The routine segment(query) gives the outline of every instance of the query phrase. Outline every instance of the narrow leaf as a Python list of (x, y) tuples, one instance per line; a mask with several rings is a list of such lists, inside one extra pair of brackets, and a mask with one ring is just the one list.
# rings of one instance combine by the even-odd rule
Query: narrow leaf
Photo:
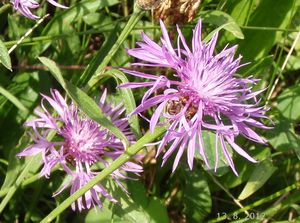
[[(256, 7), (249, 20), (248, 26), (265, 27), (275, 27), (279, 29), (284, 29), (290, 24), (292, 16), (291, 13), (294, 13), (298, 10), (293, 10), (294, 0), (265, 0), (263, 1), (259, 1), (259, 3)], [(281, 33), (272, 31), (252, 30), (249, 29), (244, 31), (245, 39), (240, 42), (238, 50), (243, 55), (244, 61), (251, 61), (259, 59), (265, 57), (269, 53), (273, 46), (282, 37)]]
[[(119, 27), (117, 24), (114, 29), (106, 39), (100, 49), (96, 54), (92, 60), (77, 81), (77, 85), (81, 86), (87, 82), (96, 72), (96, 71), (101, 63), (104, 59), (115, 43), (117, 39), (117, 31), (119, 28)], [(76, 83), (76, 82), (71, 81), (74, 83)], [(73, 78), (77, 78), (79, 77), (75, 77)]]
[(26, 163), (25, 166), (23, 166), (22, 170), (18, 176), (17, 174), (17, 178), (16, 180), (10, 187), (6, 195), (0, 204), (0, 213), (2, 213), (2, 212), (17, 190), (23, 181), (24, 179), (32, 169), (36, 169), (32, 167), (36, 167), (40, 166), (40, 161), (41, 157), (39, 156), (33, 156), (35, 157), (30, 157)]
[(210, 213), (212, 205), (210, 190), (206, 179), (204, 175), (200, 171), (194, 172), (189, 172), (189, 170), (185, 171), (189, 174), (185, 174), (184, 178), (186, 183), (182, 193), (184, 193), (183, 198), (183, 202), (185, 207), (184, 212), (186, 214), (188, 222), (203, 222), (206, 216)]
[(278, 108), (279, 110), (285, 118), (287, 118), (291, 120), (299, 120), (300, 118), (300, 114), (298, 108), (300, 108), (300, 85), (296, 85), (296, 86), (289, 88), (285, 89), (280, 95), (278, 98)]
[(238, 199), (241, 200), (243, 200), (249, 197), (250, 196), (263, 186), (266, 182), (271, 176), (277, 168), (273, 166), (273, 165), (270, 160), (265, 160), (258, 164), (258, 165), (255, 169), (240, 195), (239, 195)]
[(28, 109), (24, 106), (22, 102), (7, 90), (1, 86), (0, 87), (0, 94), (1, 94), (5, 97), (13, 104), (19, 109), (24, 112), (28, 113)]
[(11, 71), (12, 71), (11, 59), (9, 55), (8, 51), (3, 42), (0, 39), (0, 63), (2, 63), (5, 67)]
[(138, 10), (137, 11), (133, 13), (117, 40), (106, 56), (98, 67), (96, 71), (95, 70), (95, 75), (88, 81), (87, 86), (87, 90), (88, 90), (94, 87), (101, 77), (102, 73), (103, 75), (103, 70), (111, 60), (115, 54), (118, 50), (121, 45), (125, 40), (135, 26), (140, 20), (141, 16), (142, 18), (143, 12)]
[(229, 15), (221, 11), (220, 11), (214, 10), (216, 11), (202, 12), (200, 13), (202, 17), (203, 21), (203, 22), (213, 24), (219, 27), (213, 32), (223, 29), (224, 29), (228, 31), (234, 35), (236, 37), (240, 39), (244, 39), (244, 36), (242, 31), (239, 26), (233, 18)]

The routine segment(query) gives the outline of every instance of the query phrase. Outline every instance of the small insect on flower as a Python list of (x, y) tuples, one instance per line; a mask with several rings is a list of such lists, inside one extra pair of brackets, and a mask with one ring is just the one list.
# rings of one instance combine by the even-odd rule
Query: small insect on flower
[[(42, 94), (43, 99), (42, 106), (43, 111), (36, 110), (37, 118), (24, 124), (33, 129), (31, 135), (35, 143), (24, 149), (18, 156), (30, 156), (42, 153), (43, 168), (40, 175), (49, 177), (53, 168), (59, 164), (71, 179), (65, 184), (54, 194), (56, 195), (71, 186), (71, 195), (96, 176), (99, 171), (99, 166), (106, 167), (110, 165), (110, 162), (114, 160), (124, 152), (124, 148), (120, 140), (99, 124), (89, 118), (78, 109), (72, 102), (69, 106), (57, 90), (51, 90), (51, 97)], [(99, 106), (106, 115), (111, 118), (112, 122), (125, 134), (130, 142), (134, 142), (135, 138), (129, 127), (127, 119), (121, 117), (124, 110), (122, 103), (115, 107), (105, 102), (106, 96), (106, 89), (99, 102)], [(102, 206), (99, 196), (99, 194), (113, 202), (117, 202), (99, 182), (87, 192), (72, 205), (73, 210), (78, 209), (79, 211), (97, 205)], [(141, 166), (131, 161), (126, 163), (110, 175), (114, 181), (123, 189), (125, 189), (119, 180), (128, 178), (124, 172), (131, 172), (137, 175), (143, 171)], [(53, 115), (46, 107), (45, 101), (53, 107), (57, 115)], [(59, 140), (55, 141), (48, 138), (51, 132), (55, 132), (56, 136)]]
[(181, 111), (184, 106), (185, 105), (181, 102), (183, 101), (179, 101), (172, 100), (168, 101), (168, 102), (166, 106), (166, 112), (170, 114), (171, 115), (175, 115), (181, 112)]
[(173, 166), (173, 172), (177, 167), (180, 159), (186, 150), (188, 166), (192, 169), (196, 150), (200, 154), (207, 167), (211, 169), (207, 156), (203, 134), (208, 131), (215, 134), (215, 160), (213, 164), (216, 172), (218, 167), (219, 157), (219, 150), (221, 150), (233, 172), (238, 175), (228, 148), (230, 147), (240, 155), (252, 162), (257, 162), (235, 142), (236, 137), (240, 135), (259, 143), (267, 143), (252, 128), (270, 129), (258, 120), (267, 118), (264, 114), (266, 110), (260, 106), (257, 97), (263, 90), (257, 91), (252, 91), (252, 87), (259, 81), (251, 77), (241, 78), (236, 75), (236, 71), (240, 66), (241, 56), (234, 58), (236, 46), (230, 47), (226, 46), (221, 52), (214, 54), (217, 41), (218, 33), (215, 33), (208, 43), (201, 41), (201, 20), (195, 27), (190, 48), (181, 31), (177, 25), (178, 38), (176, 47), (173, 46), (164, 23), (160, 21), (162, 32), (161, 45), (154, 42), (144, 33), (142, 33), (143, 41), (137, 43), (138, 47), (127, 51), (130, 55), (143, 61), (132, 65), (167, 68), (171, 68), (173, 72), (171, 79), (163, 75), (158, 76), (137, 71), (122, 69), (127, 73), (136, 77), (148, 79), (148, 82), (127, 83), (120, 86), (126, 88), (149, 87), (142, 99), (140, 104), (132, 114), (140, 114), (151, 107), (156, 107), (150, 121), (150, 131), (154, 131), (155, 126), (169, 124), (168, 130), (158, 144), (157, 157), (167, 145), (170, 145), (163, 157), (163, 165), (171, 155), (178, 149)]
[(136, 0), (137, 6), (142, 9), (145, 10), (149, 10), (154, 9), (164, 0)]

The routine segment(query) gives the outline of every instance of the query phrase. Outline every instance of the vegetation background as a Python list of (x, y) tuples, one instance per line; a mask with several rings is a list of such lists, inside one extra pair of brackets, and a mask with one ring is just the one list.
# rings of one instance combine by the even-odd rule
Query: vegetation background
[[(239, 143), (261, 162), (253, 164), (233, 154), (240, 177), (234, 175), (224, 160), (216, 173), (203, 167), (200, 158), (193, 170), (189, 171), (186, 163), (183, 159), (176, 172), (171, 173), (172, 159), (165, 166), (161, 168), (161, 157), (155, 160), (155, 147), (145, 149), (144, 172), (139, 180), (125, 182), (130, 193), (129, 197), (117, 188), (113, 188), (112, 193), (120, 202), (114, 206), (105, 200), (103, 210), (89, 210), (78, 213), (68, 208), (53, 216), (56, 222), (160, 222), (300, 222), (300, 193), (298, 189), (300, 185), (300, 42), (300, 0), (203, 0), (189, 18), (178, 20), (186, 37), (191, 38), (192, 29), (201, 17), (203, 24), (203, 38), (209, 38), (211, 32), (220, 31), (217, 48), (221, 49), (227, 44), (232, 45), (239, 44), (238, 53), (243, 55), (243, 63), (252, 62), (238, 71), (238, 76), (252, 76), (261, 79), (256, 89), (268, 88), (261, 94), (261, 104), (267, 104), (270, 108), (268, 115), (274, 122), (274, 129), (258, 132), (270, 142), (266, 145), (259, 145), (240, 138)], [(40, 157), (22, 159), (15, 157), (17, 153), (29, 145), (31, 140), (23, 125), (25, 121), (33, 117), (33, 112), (40, 104), (40, 93), (49, 94), (50, 88), (58, 88), (62, 93), (72, 91), (57, 81), (38, 57), (46, 57), (56, 62), (62, 73), (63, 78), (84, 91), (93, 99), (98, 98), (104, 87), (109, 88), (109, 101), (116, 102), (125, 100), (128, 110), (133, 109), (143, 95), (144, 90), (115, 90), (118, 84), (134, 79), (115, 69), (122, 67), (129, 67), (132, 60), (126, 53), (125, 49), (134, 47), (142, 30), (158, 41), (161, 35), (155, 10), (143, 11), (134, 8), (134, 2), (129, 0), (68, 0), (59, 2), (70, 7), (66, 10), (56, 8), (49, 4), (42, 4), (37, 13), (42, 16), (48, 14), (39, 24), (20, 15), (8, 4), (1, 3), (0, 12), (0, 28), (1, 32), (0, 57), (0, 126), (0, 222), (39, 222), (67, 198), (69, 194), (65, 193), (53, 198), (52, 195), (63, 182), (64, 176), (56, 170), (49, 179), (39, 178)], [(133, 119), (131, 126), (139, 136), (147, 132), (148, 126), (143, 120)], [(176, 41), (175, 20), (171, 15), (166, 21), (172, 38)], [(214, 137), (207, 132), (205, 140), (207, 149), (214, 148)], [(211, 162), (214, 158), (213, 151), (209, 156)], [(154, 69), (157, 74), (166, 70)], [(48, 66), (53, 72), (54, 64)], [(106, 184), (113, 183), (106, 179)]]

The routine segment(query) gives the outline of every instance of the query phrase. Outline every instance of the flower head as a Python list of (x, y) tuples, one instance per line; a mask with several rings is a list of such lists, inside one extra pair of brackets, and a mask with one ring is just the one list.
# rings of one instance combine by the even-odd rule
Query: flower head
[[(12, 2), (14, 9), (21, 13), (24, 16), (34, 20), (38, 19), (41, 17), (34, 15), (31, 11), (31, 9), (35, 9), (40, 7), (39, 3), (37, 1), (33, 0), (12, 0)], [(47, 0), (50, 4), (54, 5), (54, 6), (66, 9), (67, 7), (56, 2), (57, 1), (51, 0)]]
[(203, 130), (214, 132), (216, 137), (215, 170), (218, 166), (218, 150), (221, 149), (234, 173), (237, 174), (234, 164), (229, 152), (229, 146), (240, 155), (252, 162), (257, 162), (234, 141), (238, 134), (258, 143), (265, 143), (264, 139), (259, 136), (251, 127), (255, 127), (267, 129), (258, 119), (267, 117), (263, 115), (266, 109), (258, 106), (259, 102), (256, 97), (261, 91), (252, 92), (252, 87), (258, 80), (251, 77), (243, 78), (237, 76), (236, 72), (240, 65), (241, 56), (234, 58), (236, 47), (225, 47), (220, 53), (214, 54), (218, 33), (215, 33), (208, 43), (201, 41), (201, 20), (195, 27), (190, 48), (180, 29), (177, 27), (178, 36), (176, 49), (172, 44), (164, 24), (160, 20), (162, 32), (161, 45), (151, 40), (146, 34), (142, 33), (143, 42), (137, 42), (138, 48), (129, 49), (127, 53), (145, 62), (134, 64), (139, 66), (162, 67), (171, 68), (173, 72), (171, 79), (164, 75), (159, 76), (131, 70), (124, 70), (129, 74), (137, 77), (150, 79), (148, 82), (142, 82), (128, 83), (121, 86), (130, 88), (149, 87), (142, 99), (140, 104), (132, 114), (140, 113), (153, 106), (157, 106), (150, 120), (150, 130), (153, 131), (156, 125), (162, 124), (162, 118), (170, 124), (168, 130), (159, 143), (157, 155), (161, 153), (164, 147), (169, 144), (169, 148), (163, 157), (163, 165), (174, 151), (178, 150), (173, 166), (174, 172), (185, 150), (187, 150), (187, 160), (191, 170), (196, 150), (198, 150), (206, 165), (210, 166), (206, 154), (206, 150), (203, 140)]
[[(56, 194), (58, 194), (68, 187), (71, 187), (71, 195), (96, 175), (98, 171), (96, 165), (104, 167), (109, 166), (110, 162), (115, 159), (125, 151), (121, 141), (107, 130), (102, 127), (96, 122), (85, 116), (74, 104), (68, 105), (65, 100), (57, 90), (51, 90), (51, 97), (43, 95), (42, 107), (43, 111), (36, 111), (38, 118), (27, 122), (25, 125), (33, 129), (32, 137), (35, 143), (23, 150), (18, 156), (29, 156), (41, 153), (44, 166), (40, 175), (48, 177), (55, 166), (59, 164), (62, 168), (71, 178), (69, 182), (61, 187)], [(115, 107), (105, 102), (106, 94), (106, 89), (99, 102), (99, 106), (107, 116), (111, 117), (112, 122), (128, 137), (129, 141), (134, 141), (134, 136), (130, 130), (128, 124), (127, 119), (120, 117), (125, 110), (121, 104)], [(98, 194), (101, 194), (113, 202), (117, 202), (101, 184), (97, 184), (87, 192), (72, 205), (72, 208), (81, 210), (96, 205), (102, 206)], [(127, 171), (136, 174), (142, 171), (142, 167), (132, 162), (128, 162), (112, 173), (111, 176), (123, 189), (120, 179), (129, 177), (123, 174)], [(44, 102), (49, 103), (58, 115), (52, 115), (48, 110)], [(50, 133), (54, 131), (59, 139), (55, 141), (49, 139)]]

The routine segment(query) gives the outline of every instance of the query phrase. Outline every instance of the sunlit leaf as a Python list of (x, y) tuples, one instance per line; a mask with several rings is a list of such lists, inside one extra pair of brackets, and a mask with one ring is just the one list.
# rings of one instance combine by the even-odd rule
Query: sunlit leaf
[(188, 171), (184, 178), (185, 184), (183, 191), (183, 200), (185, 208), (184, 211), (186, 215), (189, 222), (203, 222), (206, 216), (210, 213), (212, 205), (211, 196), (208, 184), (204, 175), (199, 170), (191, 172), (187, 170)]
[(281, 112), (283, 116), (289, 119), (294, 120), (300, 120), (300, 114), (299, 110), (300, 106), (300, 85), (285, 89), (280, 95), (277, 100), (278, 102), (278, 108)]
[(11, 60), (7, 49), (1, 40), (0, 41), (0, 63), (2, 63), (7, 69), (12, 70)]
[[(202, 12), (200, 13), (201, 17), (203, 20), (203, 22), (213, 24), (219, 27), (215, 30), (212, 32), (220, 31), (218, 30), (224, 29), (228, 31), (234, 35), (236, 37), (240, 39), (244, 39), (244, 36), (242, 31), (239, 26), (233, 18), (229, 15), (224, 12), (215, 10), (216, 11), (210, 11)], [(210, 37), (205, 37), (208, 38)]]
[(271, 161), (267, 159), (258, 164), (254, 170), (247, 183), (244, 188), (240, 194), (238, 198), (239, 200), (243, 200), (247, 198), (253, 194), (262, 187), (271, 176), (277, 168), (273, 166), (272, 162)]

